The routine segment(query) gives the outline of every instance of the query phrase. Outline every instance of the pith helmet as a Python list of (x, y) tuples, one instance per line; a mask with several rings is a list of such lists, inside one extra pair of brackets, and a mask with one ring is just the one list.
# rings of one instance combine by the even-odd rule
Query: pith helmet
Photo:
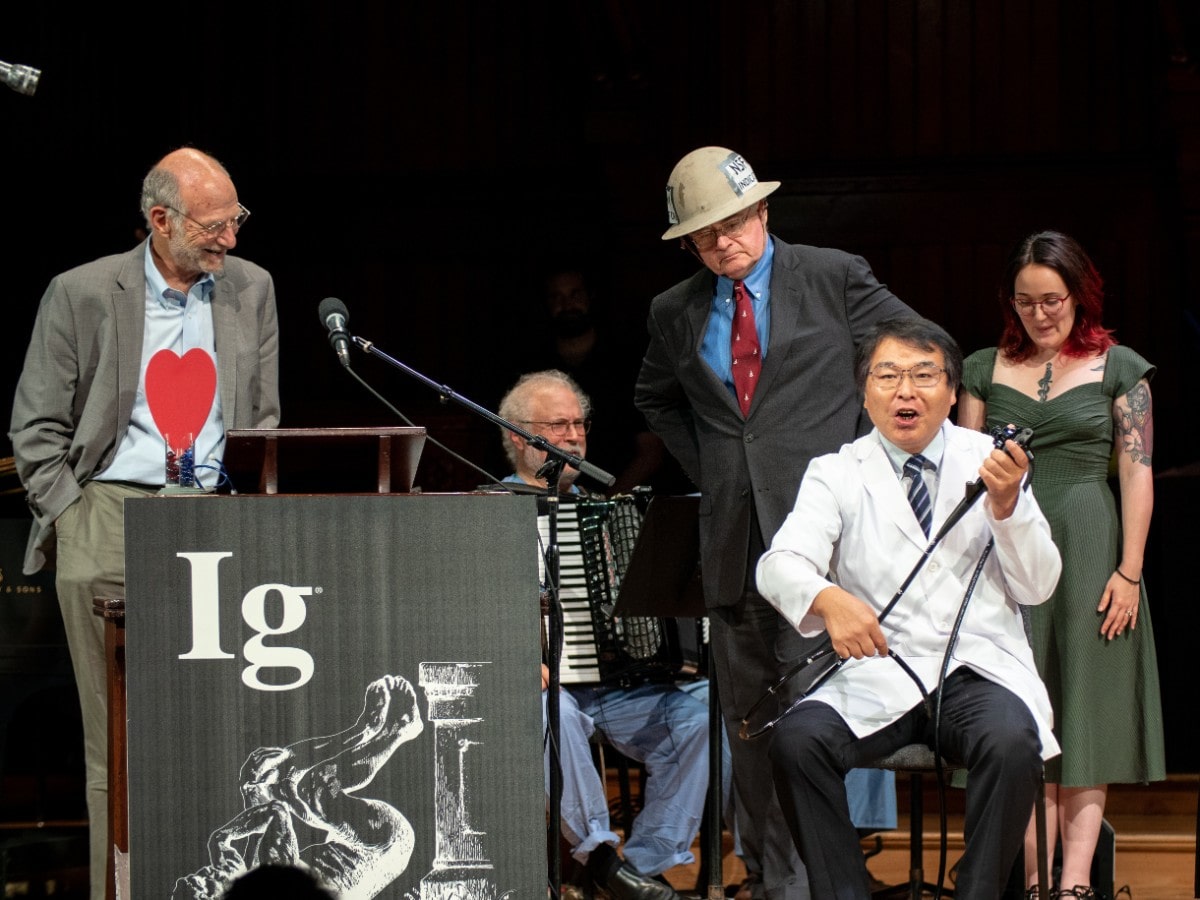
[(668, 219), (671, 227), (661, 236), (663, 240), (675, 239), (709, 226), (753, 205), (773, 192), (781, 185), (779, 181), (759, 182), (748, 162), (739, 154), (726, 148), (711, 146), (691, 151), (677, 163), (668, 180), (666, 195)]

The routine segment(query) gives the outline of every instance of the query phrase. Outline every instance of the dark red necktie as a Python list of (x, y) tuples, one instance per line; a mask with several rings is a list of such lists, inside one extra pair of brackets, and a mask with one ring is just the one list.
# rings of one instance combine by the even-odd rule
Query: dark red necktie
[(750, 295), (743, 281), (734, 281), (735, 306), (731, 340), (732, 375), (740, 408), (744, 416), (748, 415), (755, 389), (761, 370), (761, 355), (754, 314)]

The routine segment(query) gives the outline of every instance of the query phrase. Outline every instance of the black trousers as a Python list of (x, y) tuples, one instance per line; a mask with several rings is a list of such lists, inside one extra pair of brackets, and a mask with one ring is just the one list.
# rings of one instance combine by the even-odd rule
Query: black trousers
[[(962, 900), (998, 900), (1021, 846), (1034, 803), (1042, 763), (1036, 722), (1025, 704), (1013, 692), (963, 667), (947, 677), (942, 704), (941, 755), (965, 764), (968, 772), (964, 833), (965, 851), (959, 865), (954, 895)], [(835, 710), (823, 703), (806, 703), (777, 726), (768, 751), (784, 816), (808, 873), (812, 897), (842, 900), (870, 900), (869, 877), (846, 800), (844, 778), (848, 769), (865, 766), (912, 742), (934, 746), (931, 713), (936, 696), (931, 694), (929, 710), (921, 703), (887, 728), (858, 739)]]

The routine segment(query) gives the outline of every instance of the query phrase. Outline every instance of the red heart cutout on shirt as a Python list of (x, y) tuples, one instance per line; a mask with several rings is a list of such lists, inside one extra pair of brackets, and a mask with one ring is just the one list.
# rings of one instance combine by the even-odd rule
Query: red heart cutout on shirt
[(217, 375), (213, 357), (203, 349), (193, 348), (181, 357), (171, 350), (160, 350), (153, 355), (147, 366), (145, 377), (146, 398), (153, 419), (164, 439), (171, 443), (173, 439), (181, 443), (172, 449), (182, 450), (199, 435), (210, 413), (215, 396)]

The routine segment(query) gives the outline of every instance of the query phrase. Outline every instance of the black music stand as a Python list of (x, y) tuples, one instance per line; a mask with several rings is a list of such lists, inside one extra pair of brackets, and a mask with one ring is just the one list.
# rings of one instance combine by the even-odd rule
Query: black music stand
[(706, 613), (700, 577), (698, 517), (699, 495), (652, 497), (642, 520), (633, 551), (620, 585), (613, 616), (704, 617)]
[[(620, 585), (613, 616), (645, 616), (701, 619), (707, 614), (701, 585), (698, 519), (699, 495), (652, 497), (642, 521), (630, 560)], [(709, 672), (709, 787), (707, 801), (706, 838), (703, 849), (709, 900), (724, 899), (721, 856), (723, 799), (722, 792), (722, 736), (724, 727), (715, 673)]]

